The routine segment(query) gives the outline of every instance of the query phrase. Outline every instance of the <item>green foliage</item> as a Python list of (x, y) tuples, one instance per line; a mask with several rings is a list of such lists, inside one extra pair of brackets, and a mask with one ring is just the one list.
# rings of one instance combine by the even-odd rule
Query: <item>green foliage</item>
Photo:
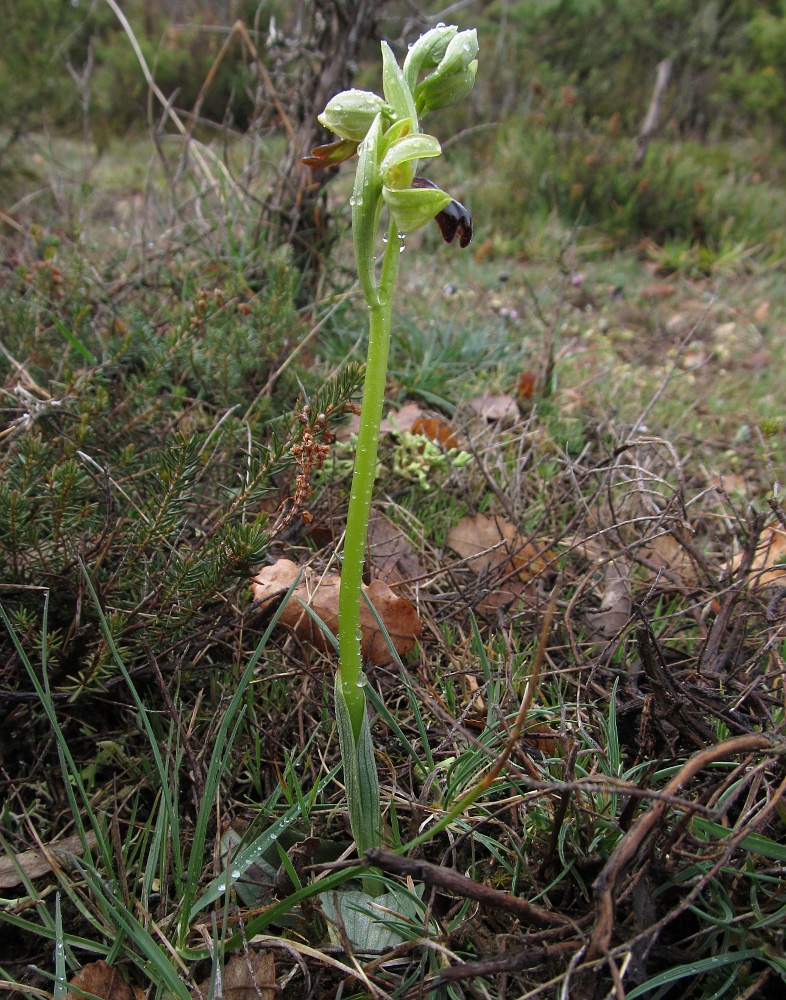
[[(80, 4), (41, 0), (32, 9), (11, 0), (1, 0), (0, 11), (5, 43), (0, 54), (0, 76), (5, 84), (0, 90), (0, 120), (16, 134), (40, 128), (43, 123), (61, 128), (72, 128), (81, 121), (80, 90), (67, 70), (69, 64), (80, 76), (89, 64), (92, 68), (86, 77), (91, 96), (90, 116), (96, 131), (120, 133), (130, 125), (147, 122), (147, 85), (128, 39), (110, 7), (104, 1)], [(207, 15), (178, 26), (170, 25), (164, 12), (152, 4), (136, 0), (122, 5), (144, 56), (164, 94), (176, 96), (176, 106), (191, 109), (232, 25)], [(247, 124), (252, 111), (255, 77), (248, 59), (237, 42), (218, 66), (200, 110), (210, 120)], [(235, 15), (253, 22), (253, 5), (236, 5)]]
[(782, 2), (765, 6), (772, 9), (759, 9), (748, 23), (745, 35), (746, 44), (741, 52), (736, 55), (728, 81), (728, 93), (741, 101), (742, 106), (753, 121), (759, 124), (774, 124), (782, 137), (786, 129), (786, 45), (786, 10)]
[[(163, 93), (176, 96), (176, 107), (188, 110), (193, 108), (231, 26), (196, 20), (184, 25), (168, 25), (161, 11), (155, 11), (153, 19), (142, 19), (133, 8), (126, 12), (134, 28), (144, 57)], [(118, 131), (147, 120), (147, 84), (141, 72), (137, 58), (125, 34), (115, 28), (104, 33), (96, 47), (97, 68), (93, 88), (97, 121), (111, 123), (114, 130)], [(200, 113), (206, 119), (219, 122), (229, 120), (241, 127), (247, 125), (252, 112), (255, 77), (247, 57), (241, 50), (240, 42), (236, 41), (218, 67), (200, 105)]]
[(3, 25), (3, 45), (0, 51), (0, 78), (4, 81), (0, 91), (0, 121), (15, 132), (27, 131), (31, 127), (40, 127), (42, 121), (61, 126), (74, 115), (79, 95), (69, 79), (65, 64), (70, 61), (80, 70), (87, 57), (88, 39), (111, 19), (111, 12), (102, 4), (93, 5), (88, 11), (73, 4), (54, 0), (41, 0), (32, 7), (9, 0), (0, 2), (0, 19)]
[[(144, 293), (132, 296), (122, 314), (103, 301), (105, 286), (90, 281), (65, 248), (45, 262), (19, 269), (18, 284), (0, 299), (7, 353), (0, 361), (0, 375), (6, 383), (7, 426), (0, 472), (0, 575), (7, 586), (50, 588), (52, 625), (64, 635), (56, 658), (58, 683), (77, 689), (102, 684), (113, 670), (110, 652), (83, 603), (83, 566), (101, 595), (115, 642), (121, 645), (144, 623), (146, 640), (152, 650), (192, 640), (203, 626), (208, 634), (231, 609), (231, 599), (263, 557), (270, 537), (263, 502), (290, 461), (289, 448), (310, 427), (288, 413), (300, 390), (288, 377), (278, 382), (278, 396), (265, 391), (297, 324), (292, 275), (286, 262), (269, 259), (264, 289), (252, 295), (240, 272), (210, 265), (211, 292), (200, 289), (202, 273), (174, 266), (166, 278), (178, 287), (151, 310)], [(351, 369), (315, 395), (313, 417), (338, 413), (356, 386), (357, 369)], [(39, 604), (35, 590), (12, 590), (11, 606), (20, 621)], [(28, 359), (22, 373), (11, 359)]]
[(505, 232), (516, 231), (512, 220), (520, 220), (519, 240), (541, 228), (549, 214), (556, 213), (566, 226), (581, 226), (610, 239), (615, 246), (623, 246), (646, 237), (659, 243), (669, 240), (683, 240), (724, 252), (734, 244), (760, 247), (774, 259), (786, 244), (786, 229), (779, 220), (786, 217), (786, 202), (782, 187), (786, 166), (781, 155), (744, 142), (708, 146), (698, 141), (654, 140), (640, 169), (634, 168), (634, 141), (620, 137), (617, 117), (589, 128), (581, 123), (578, 111), (551, 106), (518, 122), (502, 126), (492, 154), (496, 166), (475, 197), (482, 200), (483, 214), (490, 227)]
[(633, 0), (544, 0), (536, 4), (521, 0), (512, 4), (499, 2), (489, 5), (479, 33), (496, 49), (498, 70), (487, 83), (489, 104), (500, 108), (505, 115), (528, 110), (539, 93), (568, 96), (580, 108), (587, 121), (620, 113), (625, 131), (635, 130), (644, 114), (654, 81), (656, 64), (668, 57), (674, 62), (673, 83), (668, 92), (664, 117), (673, 117), (682, 129), (705, 128), (723, 114), (724, 79), (734, 55), (746, 49), (746, 26), (754, 11), (771, 5), (742, 0), (719, 3), (712, 0)]

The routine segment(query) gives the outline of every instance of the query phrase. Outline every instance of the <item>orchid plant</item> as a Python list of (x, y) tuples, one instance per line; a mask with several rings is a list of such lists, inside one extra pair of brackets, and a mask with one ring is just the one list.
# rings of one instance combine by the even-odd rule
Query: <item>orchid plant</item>
[[(446, 242), (466, 247), (472, 239), (472, 220), (466, 208), (430, 181), (417, 176), (419, 161), (439, 156), (442, 150), (436, 138), (419, 130), (422, 115), (459, 102), (470, 93), (476, 77), (478, 44), (475, 30), (459, 31), (456, 26), (441, 24), (422, 35), (410, 48), (401, 67), (388, 44), (382, 41), (382, 97), (370, 91), (352, 89), (333, 96), (318, 119), (338, 140), (313, 150), (302, 162), (313, 168), (330, 167), (357, 154), (358, 162), (351, 202), (354, 248), (359, 282), (369, 313), (369, 344), (353, 476), (344, 542), (339, 609), (339, 665), (335, 685), (336, 714), (351, 827), (359, 855), (380, 843), (381, 818), (378, 780), (365, 697), (360, 622), (362, 575), (384, 397), (394, 295), (399, 259), (406, 235), (435, 219)], [(376, 256), (382, 209), (387, 209), (387, 233), (382, 236), (381, 263)]]

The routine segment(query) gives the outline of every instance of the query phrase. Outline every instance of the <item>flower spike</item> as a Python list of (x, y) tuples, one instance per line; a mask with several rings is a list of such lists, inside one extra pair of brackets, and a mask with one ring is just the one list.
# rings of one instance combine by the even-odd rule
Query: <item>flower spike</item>
[[(382, 97), (369, 91), (347, 90), (333, 97), (317, 120), (339, 140), (316, 148), (301, 162), (312, 168), (328, 168), (358, 153), (357, 169), (351, 197), (353, 238), (359, 284), (368, 310), (369, 341), (355, 462), (344, 538), (339, 605), (339, 665), (335, 685), (336, 717), (350, 822), (359, 855), (382, 841), (380, 792), (366, 702), (361, 641), (361, 587), (383, 409), (397, 270), (405, 235), (435, 219), (445, 240), (467, 247), (472, 239), (472, 219), (466, 208), (432, 182), (416, 176), (420, 160), (437, 158), (442, 152), (438, 139), (420, 130), (419, 115), (459, 101), (474, 86), (478, 45), (475, 30), (459, 32), (456, 26), (437, 25), (410, 48), (402, 69), (388, 43), (382, 42)], [(383, 208), (389, 216), (380, 262), (376, 242)]]

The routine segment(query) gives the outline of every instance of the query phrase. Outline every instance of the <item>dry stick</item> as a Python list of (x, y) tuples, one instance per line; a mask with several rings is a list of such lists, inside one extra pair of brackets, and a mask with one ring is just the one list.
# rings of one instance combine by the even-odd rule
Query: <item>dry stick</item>
[[(167, 99), (156, 83), (148, 66), (145, 58), (130, 24), (115, 0), (105, 0), (120, 22), (129, 40), (149, 88), (159, 101), (166, 113), (182, 136), (187, 136), (187, 130)], [(196, 158), (205, 178), (209, 183), (214, 184), (215, 180), (203, 156), (196, 150)]]
[(775, 515), (783, 528), (786, 529), (786, 515), (777, 498), (777, 494), (767, 500), (768, 505)]
[(736, 578), (728, 589), (699, 657), (699, 668), (702, 673), (718, 674), (719, 669), (717, 659), (720, 653), (721, 644), (726, 633), (731, 614), (745, 587), (755, 558), (763, 525), (763, 516), (751, 512), (749, 524), (749, 533), (736, 574)]
[(485, 977), (496, 974), (509, 973), (531, 968), (549, 959), (559, 958), (567, 952), (575, 950), (576, 942), (572, 940), (521, 949), (493, 957), (467, 962), (441, 970), (436, 978), (439, 983), (454, 982), (466, 979)]
[(637, 147), (634, 162), (634, 168), (638, 170), (643, 163), (650, 141), (657, 130), (660, 111), (661, 100), (670, 78), (673, 66), (672, 60), (667, 58), (661, 61), (658, 65), (655, 85), (652, 94), (651, 101), (637, 137)]
[(193, 777), (192, 793), (197, 814), (200, 803), (204, 795), (204, 773), (197, 760), (192, 748), (190, 739), (182, 720), (182, 715), (178, 712), (162, 674), (160, 668), (151, 648), (143, 643), (143, 649), (149, 665), (156, 677), (159, 688), (174, 726), (180, 730), (180, 735)]
[(569, 918), (531, 903), (506, 891), (498, 890), (473, 880), (447, 867), (416, 859), (407, 858), (383, 848), (373, 848), (366, 852), (365, 857), (367, 861), (387, 872), (412, 877), (426, 883), (440, 887), (459, 897), (473, 899), (484, 905), (511, 913), (524, 922), (546, 926), (553, 925), (569, 925), (573, 923)]
[(237, 21), (230, 31), (214, 60), (205, 78), (195, 101), (187, 123), (185, 135), (190, 138), (196, 123), (204, 97), (216, 74), (237, 33), (238, 25), (242, 23)]
[(665, 393), (675, 378), (684, 373), (680, 368), (681, 360), (684, 351), (693, 339), (710, 312), (717, 299), (717, 295), (713, 294), (704, 311), (679, 344), (673, 360), (659, 387), (639, 415), (621, 448), (617, 449), (617, 453), (631, 446), (636, 436), (652, 410)]
[(356, 281), (348, 290), (338, 295), (329, 309), (314, 325), (303, 339), (298, 342), (289, 355), (276, 370), (271, 373), (264, 385), (249, 405), (242, 418), (243, 423), (248, 421), (250, 414), (261, 399), (269, 395), (274, 385), (282, 374), (305, 348), (314, 337), (344, 302), (355, 294), (359, 285)]
[(786, 790), (786, 778), (784, 778), (769, 800), (756, 817), (740, 829), (730, 832), (729, 836), (723, 840), (722, 850), (715, 854), (715, 860), (711, 867), (695, 880), (688, 894), (661, 918), (628, 940), (614, 948), (610, 953), (619, 957), (629, 953), (639, 943), (655, 939), (666, 926), (687, 911), (693, 901), (699, 897), (706, 887), (729, 862), (732, 856), (741, 846), (745, 839), (762, 826), (769, 815), (782, 799)]
[[(570, 789), (563, 789), (560, 793), (558, 801), (555, 808), (551, 834), (545, 856), (538, 871), (542, 873), (548, 869), (557, 850), (560, 832), (567, 813), (568, 804), (572, 794)], [(564, 768), (564, 777), (566, 781), (571, 782), (575, 779), (575, 766), (579, 750), (576, 740), (570, 740), (568, 755)]]
[[(631, 861), (669, 805), (667, 801), (658, 800), (637, 820), (617, 846), (593, 885), (597, 900), (597, 917), (596, 926), (586, 952), (587, 959), (593, 960), (607, 954), (613, 931), (615, 910), (614, 891), (617, 881), (626, 865)], [(716, 760), (739, 754), (772, 749), (772, 743), (766, 738), (757, 734), (732, 738), (695, 754), (664, 788), (664, 794), (671, 795), (708, 765)]]
[(295, 143), (296, 133), (285, 110), (278, 97), (271, 78), (258, 53), (256, 48), (248, 34), (244, 22), (238, 20), (233, 27), (233, 33), (236, 29), (243, 39), (248, 50), (255, 62), (269, 96), (291, 141)]

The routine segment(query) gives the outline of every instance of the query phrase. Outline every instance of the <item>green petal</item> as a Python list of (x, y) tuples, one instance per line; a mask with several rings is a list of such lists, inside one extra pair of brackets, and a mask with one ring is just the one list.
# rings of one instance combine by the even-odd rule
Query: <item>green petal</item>
[(424, 111), (446, 106), (462, 100), (469, 92), (474, 84), (477, 67), (478, 40), (476, 29), (459, 32), (451, 39), (444, 56), (435, 70), (415, 88), (414, 93), (418, 109)]
[(406, 136), (391, 146), (383, 157), (380, 168), (385, 182), (390, 183), (389, 174), (396, 167), (408, 161), (439, 156), (441, 152), (440, 144), (433, 136), (422, 134)]
[(409, 233), (423, 226), (436, 217), (452, 201), (451, 196), (439, 189), (431, 188), (412, 188), (398, 189), (383, 187), (383, 197), (400, 233)]
[(365, 139), (359, 146), (359, 157), (352, 197), (352, 215), (353, 237), (358, 268), (358, 275), (365, 298), (370, 303), (377, 299), (374, 263), (374, 242), (380, 205), (381, 181), (379, 165), (382, 125), (382, 113), (376, 117)]
[(420, 113), (424, 113), (454, 104), (459, 103), (470, 93), (474, 86), (478, 64), (476, 59), (465, 70), (437, 78), (429, 77), (415, 90), (417, 106)]

